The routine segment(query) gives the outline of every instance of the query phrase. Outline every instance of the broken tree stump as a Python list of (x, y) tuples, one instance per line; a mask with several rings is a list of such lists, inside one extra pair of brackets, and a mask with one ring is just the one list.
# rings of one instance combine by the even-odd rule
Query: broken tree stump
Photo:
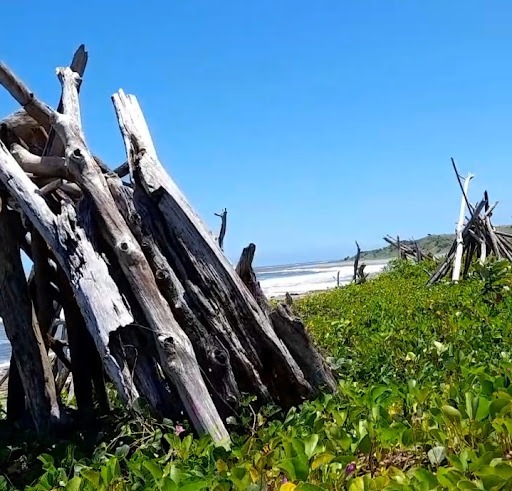
[(242, 251), (236, 270), (253, 296), (269, 319), (277, 335), (284, 343), (300, 367), (309, 383), (318, 390), (324, 389), (334, 391), (336, 390), (336, 382), (331, 371), (327, 366), (313, 343), (301, 320), (292, 314), (291, 307), (284, 303), (280, 303), (272, 309), (261, 288), (252, 267), (256, 247), (252, 243)]

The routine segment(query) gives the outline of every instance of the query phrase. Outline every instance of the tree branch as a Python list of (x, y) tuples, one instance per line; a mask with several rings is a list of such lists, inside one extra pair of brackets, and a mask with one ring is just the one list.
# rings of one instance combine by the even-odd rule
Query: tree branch
[(38, 100), (32, 92), (28, 88), (4, 63), (0, 62), (0, 82), (17, 102), (25, 109), (27, 113), (46, 129), (50, 126), (53, 110), (49, 107)]
[(225, 238), (227, 223), (227, 209), (224, 209), (220, 214), (215, 212), (215, 216), (217, 216), (221, 218), (221, 226), (218, 238), (218, 243), (221, 250), (223, 250), (224, 236)]

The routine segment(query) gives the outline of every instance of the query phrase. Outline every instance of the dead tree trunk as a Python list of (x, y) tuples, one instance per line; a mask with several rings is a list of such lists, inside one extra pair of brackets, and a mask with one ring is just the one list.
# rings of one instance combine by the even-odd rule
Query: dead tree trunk
[(358, 278), (358, 270), (359, 262), (361, 255), (361, 250), (357, 241), (356, 242), (357, 252), (355, 258), (354, 265), (353, 282), (356, 283)]
[(258, 282), (252, 267), (252, 263), (255, 252), (255, 245), (251, 244), (243, 250), (236, 270), (263, 311), (268, 317), (276, 333), (286, 346), (300, 367), (309, 383), (318, 390), (323, 389), (336, 391), (336, 382), (330, 370), (326, 365), (313, 343), (300, 319), (294, 316), (289, 306), (283, 303), (274, 308), (271, 307)]

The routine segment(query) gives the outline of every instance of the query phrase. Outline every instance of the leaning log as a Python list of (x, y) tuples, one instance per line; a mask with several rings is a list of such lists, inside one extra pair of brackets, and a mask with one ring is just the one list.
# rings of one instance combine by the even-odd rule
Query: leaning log
[(13, 212), (8, 210), (4, 199), (0, 215), (0, 315), (3, 320), (5, 331), (12, 347), (13, 357), (16, 363), (17, 373), (11, 373), (11, 383), (15, 382), (16, 375), (19, 375), (25, 394), (29, 395), (26, 402), (37, 431), (44, 433), (60, 421), (60, 409), (56, 395), (55, 386), (46, 350), (30, 297), (20, 255), (18, 239), (21, 226), (18, 216)]
[(268, 317), (277, 335), (287, 347), (306, 377), (311, 386), (318, 390), (323, 389), (335, 391), (337, 386), (332, 373), (324, 362), (322, 357), (314, 345), (301, 320), (293, 314), (290, 307), (284, 303), (280, 303), (276, 307), (272, 308), (261, 288), (252, 267), (252, 263), (255, 253), (255, 245), (251, 243), (248, 247), (244, 248), (237, 266), (236, 271), (254, 297), (263, 311)]

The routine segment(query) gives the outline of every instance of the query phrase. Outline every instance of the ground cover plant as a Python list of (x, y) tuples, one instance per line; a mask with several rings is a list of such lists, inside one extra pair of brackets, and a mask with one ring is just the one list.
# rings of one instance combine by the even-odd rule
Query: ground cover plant
[(7, 445), (0, 445), (0, 490), (15, 488), (33, 490), (67, 489), (72, 490), (254, 490), (358, 490), (512, 489), (512, 326), (512, 271), (508, 262), (492, 262), (484, 267), (475, 266), (470, 278), (458, 284), (441, 283), (427, 288), (425, 284), (434, 265), (397, 262), (387, 272), (370, 281), (309, 296), (297, 302), (294, 308), (303, 317), (312, 335), (339, 374), (339, 393), (325, 396), (282, 414), (270, 406), (254, 412), (251, 397), (245, 403), (245, 411), (229, 422), (233, 437), (232, 449), (215, 448), (208, 438), (195, 439), (185, 421), (156, 423), (148, 417), (129, 420), (113, 416), (102, 424), (102, 434), (78, 428), (73, 442), (27, 444), (27, 435), (0, 434)]

